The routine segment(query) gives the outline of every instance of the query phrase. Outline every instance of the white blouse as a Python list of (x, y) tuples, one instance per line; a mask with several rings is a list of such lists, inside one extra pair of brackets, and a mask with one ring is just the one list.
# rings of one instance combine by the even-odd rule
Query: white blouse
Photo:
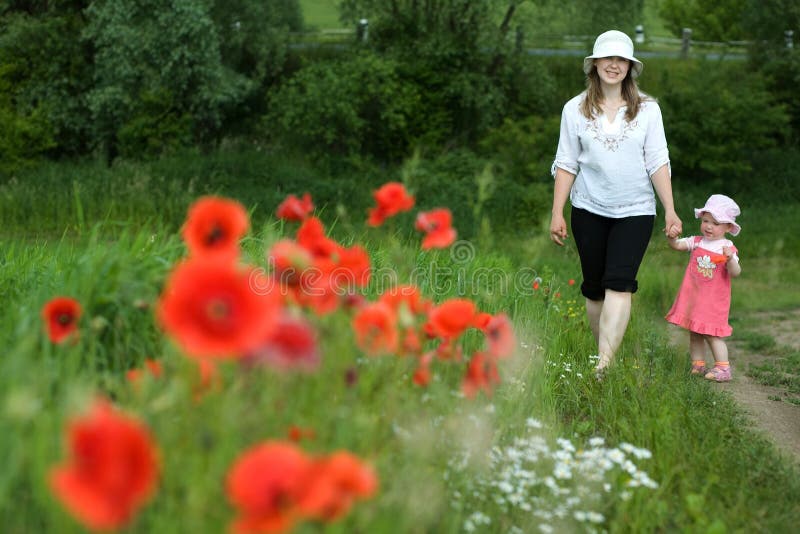
[(626, 105), (620, 108), (613, 122), (609, 122), (604, 113), (590, 120), (581, 113), (580, 105), (585, 96), (585, 92), (567, 101), (562, 112), (559, 143), (551, 172), (555, 178), (556, 168), (560, 168), (576, 176), (570, 195), (572, 205), (602, 216), (616, 218), (640, 215), (656, 215), (655, 193), (649, 177), (665, 164), (669, 167), (669, 157), (660, 108), (656, 102), (645, 95), (638, 114), (632, 122), (625, 120)]

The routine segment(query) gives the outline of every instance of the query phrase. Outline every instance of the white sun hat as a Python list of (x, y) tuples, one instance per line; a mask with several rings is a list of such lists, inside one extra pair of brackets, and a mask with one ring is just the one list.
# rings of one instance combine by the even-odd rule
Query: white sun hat
[(643, 64), (634, 55), (634, 50), (633, 43), (629, 36), (622, 32), (617, 30), (611, 30), (603, 33), (598, 36), (595, 41), (592, 54), (584, 59), (583, 71), (587, 74), (591, 71), (593, 65), (594, 59), (617, 56), (627, 59), (631, 62), (630, 70), (631, 74), (635, 79), (640, 74), (643, 68)]

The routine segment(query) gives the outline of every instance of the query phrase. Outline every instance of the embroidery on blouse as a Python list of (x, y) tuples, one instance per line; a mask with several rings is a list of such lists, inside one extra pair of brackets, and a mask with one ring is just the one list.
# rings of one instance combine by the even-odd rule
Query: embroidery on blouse
[(709, 255), (702, 256), (698, 256), (696, 259), (697, 263), (697, 270), (705, 277), (710, 279), (713, 278), (713, 274), (717, 266), (711, 259)]
[(630, 132), (638, 127), (638, 119), (631, 122), (624, 121), (622, 131), (618, 134), (606, 134), (602, 129), (598, 122), (598, 118), (596, 118), (588, 122), (588, 129), (593, 135), (593, 139), (600, 142), (607, 151), (616, 151), (619, 147), (621, 142), (628, 138)]

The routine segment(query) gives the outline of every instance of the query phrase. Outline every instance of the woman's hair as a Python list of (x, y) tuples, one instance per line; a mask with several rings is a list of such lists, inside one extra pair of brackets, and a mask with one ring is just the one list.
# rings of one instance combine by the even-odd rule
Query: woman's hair
[[(602, 110), (600, 106), (602, 98), (601, 82), (596, 67), (593, 66), (587, 76), (587, 85), (586, 96), (581, 104), (581, 111), (586, 118), (590, 119), (597, 114), (601, 114)], [(628, 75), (622, 80), (621, 94), (627, 105), (625, 118), (629, 123), (637, 116), (642, 102), (651, 98), (640, 92), (635, 80), (629, 71)]]

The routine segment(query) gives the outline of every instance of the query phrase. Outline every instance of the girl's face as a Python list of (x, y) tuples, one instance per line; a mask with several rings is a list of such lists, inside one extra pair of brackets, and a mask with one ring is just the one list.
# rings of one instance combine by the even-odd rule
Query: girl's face
[(595, 67), (602, 82), (612, 85), (621, 83), (627, 75), (630, 67), (630, 60), (616, 56), (600, 58), (594, 60)]
[(701, 213), (701, 233), (706, 239), (713, 240), (722, 239), (726, 232), (730, 231), (731, 223), (720, 223), (712, 216), (706, 212)]

